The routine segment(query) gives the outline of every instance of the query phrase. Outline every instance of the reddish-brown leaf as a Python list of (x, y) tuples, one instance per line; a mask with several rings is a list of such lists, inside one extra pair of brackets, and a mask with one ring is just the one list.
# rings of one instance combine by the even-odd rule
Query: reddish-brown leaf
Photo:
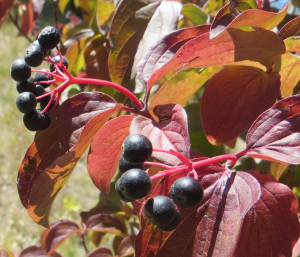
[[(179, 152), (189, 158), (190, 152), (190, 143), (187, 124), (187, 116), (182, 106), (173, 104), (168, 104), (166, 105), (157, 105), (153, 111), (159, 120), (159, 122), (155, 122), (147, 118), (140, 116), (133, 119), (130, 129), (130, 134), (142, 134), (148, 137), (152, 141), (153, 148), (167, 150), (173, 149)], [(153, 152), (152, 156), (156, 159), (166, 164), (175, 165), (180, 163), (177, 157), (166, 153), (157, 152)]]
[(110, 79), (108, 67), (108, 52), (104, 44), (107, 40), (105, 37), (97, 37), (91, 41), (87, 46), (84, 51), (84, 55), (86, 66), (86, 73), (88, 78), (92, 78), (105, 80), (110, 81)]
[(283, 40), (289, 37), (294, 36), (300, 33), (300, 17), (297, 17), (287, 23), (282, 27), (278, 33), (278, 34)]
[(19, 257), (19, 255), (15, 254), (8, 250), (2, 247), (0, 247), (0, 257)]
[(25, 249), (20, 253), (19, 257), (52, 257), (62, 257), (59, 253), (55, 252), (54, 252), (50, 255), (48, 255), (45, 249), (41, 247), (35, 246), (31, 246)]
[(146, 86), (149, 79), (154, 72), (160, 68), (170, 60), (174, 56), (178, 49), (188, 41), (205, 33), (209, 32), (210, 28), (210, 25), (202, 25), (193, 27), (181, 29), (171, 33), (164, 37), (143, 56), (142, 60), (138, 63), (137, 70), (137, 75), (142, 84)]
[(68, 220), (61, 220), (54, 225), (49, 232), (46, 238), (45, 244), (45, 248), (48, 253), (49, 254), (53, 253), (54, 250), (65, 240), (72, 235), (76, 233), (80, 234), (81, 230), (77, 224), (72, 221)]
[(264, 111), (269, 108), (275, 103), (280, 91), (280, 77), (279, 72), (265, 73), (251, 67), (243, 66), (233, 66), (224, 68), (217, 73), (208, 83), (203, 94), (201, 104), (201, 117), (202, 123), (206, 136), (210, 143), (216, 145), (223, 144), (232, 140), (248, 129), (257, 117)]
[[(34, 16), (34, 7), (32, 2), (31, 1), (28, 3), (22, 3), (25, 5), (26, 9), (23, 13), (22, 15), (22, 19), (20, 28), (23, 32), (24, 34), (28, 34), (32, 32), (35, 23)], [(20, 32), (18, 35), (22, 35)]]
[(96, 92), (91, 93), (81, 93), (67, 100), (51, 114), (52, 121), (50, 127), (46, 130), (36, 133), (35, 140), (28, 149), (19, 170), (18, 179), (18, 189), (21, 200), (28, 213), (34, 221), (48, 228), (48, 216), (53, 200), (58, 192), (70, 176), (74, 167), (81, 156), (87, 148), (96, 132), (104, 125), (111, 115), (116, 109), (120, 109), (122, 105), (118, 104), (110, 97), (102, 93)]
[(124, 115), (111, 120), (102, 127), (96, 134), (91, 144), (90, 151), (88, 155), (87, 166), (88, 171), (91, 178), (95, 186), (101, 191), (106, 194), (108, 194), (110, 190), (110, 184), (118, 166), (119, 160), (122, 153), (122, 145), (124, 140), (129, 134), (129, 129), (134, 116), (130, 115)]
[(0, 27), (1, 25), (10, 9), (13, 5), (14, 4), (14, 0), (4, 0), (0, 1)]
[(208, 33), (189, 41), (179, 49), (173, 58), (165, 65), (154, 73), (148, 81), (147, 87), (149, 90), (156, 81), (170, 72), (176, 70), (183, 68), (193, 68), (209, 66), (226, 65), (241, 65), (254, 66), (259, 68), (270, 67), (274, 64), (274, 58), (279, 55), (283, 54), (285, 51), (285, 47), (281, 38), (272, 31), (262, 30), (246, 32), (238, 29), (228, 29), (218, 36), (210, 40)]
[(120, 257), (129, 255), (130, 254), (134, 254), (135, 241), (136, 237), (137, 236), (128, 236), (122, 240), (120, 244), (118, 249), (118, 253), (120, 256)]
[(287, 1), (281, 9), (280, 9), (278, 13), (274, 13), (261, 10), (251, 9), (244, 11), (234, 19), (234, 18), (230, 11), (230, 4), (224, 6), (216, 16), (217, 20), (213, 22), (211, 32), (210, 38), (214, 38), (221, 33), (226, 29), (231, 28), (236, 28), (238, 27), (244, 30), (253, 30), (249, 27), (256, 28), (262, 28), (268, 30), (270, 30), (274, 28), (283, 20), (286, 15), (288, 8), (288, 3)]
[[(273, 177), (260, 171), (244, 172), (234, 172), (227, 170), (225, 174), (219, 173), (204, 175), (199, 179), (204, 189), (204, 197), (200, 206), (188, 209), (179, 208), (182, 216), (180, 225), (173, 232), (163, 232), (153, 225), (142, 215), (142, 228), (136, 240), (136, 257), (191, 256), (242, 256), (246, 253), (252, 257), (274, 256), (288, 256), (299, 234), (299, 224), (297, 216), (297, 202), (295, 196), (289, 188), (276, 182)], [(185, 174), (177, 174), (161, 181), (157, 186), (152, 195), (169, 195), (169, 191), (172, 184), (176, 179)], [(201, 174), (209, 172), (210, 167), (201, 168)], [(260, 243), (260, 239), (269, 246), (264, 248), (264, 243)], [(268, 216), (263, 216), (265, 210)], [(270, 217), (271, 222), (267, 219)], [(263, 254), (258, 251), (262, 250)]]
[(246, 138), (247, 146), (247, 150), (246, 154), (250, 156), (273, 161), (278, 161), (293, 164), (300, 164), (300, 139), (299, 135), (300, 131), (300, 95), (296, 95), (284, 99), (278, 102), (273, 106), (258, 117), (249, 130)]
[(136, 0), (134, 1), (128, 0), (121, 1), (116, 10), (114, 15), (111, 27), (110, 34), (111, 51), (109, 57), (109, 68), (112, 81), (116, 83), (124, 85), (130, 81), (131, 70), (137, 48), (150, 20), (156, 9), (160, 5), (160, 1), (152, 0)]
[(277, 182), (271, 175), (257, 170), (249, 173), (256, 178), (261, 185), (261, 195), (260, 199), (250, 210), (245, 217), (240, 235), (240, 241), (237, 246), (234, 256), (244, 256), (245, 252), (250, 257), (286, 256), (292, 256), (292, 250), (299, 237), (299, 222), (297, 214), (297, 208), (298, 204), (295, 196), (291, 190), (286, 186)]
[(90, 253), (89, 253), (87, 257), (113, 257), (113, 253), (112, 252), (109, 248), (101, 247), (99, 248), (98, 248)]
[(87, 231), (93, 231), (98, 232), (111, 233), (122, 237), (126, 237), (126, 228), (123, 222), (122, 223), (119, 219), (112, 215), (108, 214), (97, 214), (95, 215), (94, 215), (88, 219), (85, 225), (86, 225)]

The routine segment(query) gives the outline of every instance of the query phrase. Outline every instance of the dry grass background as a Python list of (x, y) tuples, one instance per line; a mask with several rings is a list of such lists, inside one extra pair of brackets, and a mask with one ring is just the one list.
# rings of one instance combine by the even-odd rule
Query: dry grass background
[[(40, 226), (35, 224), (28, 216), (19, 199), (16, 182), (19, 165), (24, 155), (27, 148), (33, 140), (34, 133), (27, 131), (22, 122), (22, 114), (18, 112), (15, 106), (15, 99), (18, 94), (15, 88), (15, 83), (10, 77), (10, 66), (14, 59), (23, 58), (25, 50), (29, 46), (29, 42), (23, 37), (16, 37), (17, 33), (17, 29), (10, 23), (4, 23), (0, 29), (0, 137), (0, 242), (0, 246), (4, 247), (19, 254), (22, 249), (34, 244), (39, 245), (39, 233), (43, 230)], [(92, 208), (97, 203), (99, 193), (92, 183), (87, 173), (86, 166), (86, 158), (83, 158), (77, 165), (72, 175), (54, 202), (50, 216), (50, 222), (62, 219), (71, 219), (79, 224), (80, 220), (78, 215), (80, 211)], [(65, 256), (85, 256), (84, 252), (76, 236), (70, 240), (66, 240), (57, 250)]]

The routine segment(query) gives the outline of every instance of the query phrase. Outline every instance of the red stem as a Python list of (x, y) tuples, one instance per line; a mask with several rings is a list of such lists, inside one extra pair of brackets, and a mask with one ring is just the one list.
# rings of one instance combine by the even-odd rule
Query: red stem
[(182, 167), (177, 167), (179, 168), (174, 167), (174, 168), (167, 171), (163, 171), (158, 173), (157, 174), (152, 176), (151, 179), (152, 180), (165, 176), (170, 175), (181, 172), (185, 171), (187, 172), (191, 170), (188, 167), (184, 166)]
[(175, 167), (167, 165), (161, 163), (153, 162), (145, 162), (142, 164), (146, 165), (157, 166), (167, 169), (172, 169)]
[(168, 150), (170, 151), (159, 149), (153, 149), (153, 151), (167, 153), (175, 156), (180, 160), (181, 160), (183, 164), (187, 165), (186, 166), (191, 168), (192, 166), (190, 160), (182, 154), (172, 149)]
[(218, 156), (203, 160), (197, 162), (193, 162), (192, 165), (194, 169), (197, 168), (208, 165), (218, 162), (226, 160), (229, 160), (235, 163), (237, 159), (235, 155), (220, 155), (222, 156)]
[(246, 149), (240, 152), (235, 155), (236, 157), (236, 159), (238, 159), (245, 155), (247, 153), (248, 149)]

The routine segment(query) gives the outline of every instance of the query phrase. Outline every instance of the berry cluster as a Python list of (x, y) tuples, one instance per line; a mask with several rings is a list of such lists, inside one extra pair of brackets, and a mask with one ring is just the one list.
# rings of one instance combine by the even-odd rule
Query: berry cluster
[[(115, 187), (120, 199), (126, 202), (130, 202), (145, 197), (150, 192), (152, 183), (149, 175), (143, 170), (144, 166), (144, 162), (148, 160), (151, 156), (153, 151), (151, 141), (145, 136), (138, 134), (132, 134), (125, 139), (123, 145), (123, 151), (119, 161), (119, 169), (122, 174), (121, 178), (116, 183)], [(172, 184), (170, 191), (171, 198), (159, 195), (147, 200), (144, 207), (144, 212), (149, 221), (164, 231), (172, 231), (178, 226), (181, 220), (181, 214), (177, 208), (190, 208), (199, 204), (203, 197), (203, 189), (199, 181), (191, 177), (186, 176), (178, 179)]]
[[(51, 120), (46, 110), (51, 110), (55, 108), (58, 103), (58, 98), (54, 102), (50, 95), (45, 95), (46, 93), (45, 89), (49, 87), (53, 78), (49, 74), (57, 69), (55, 63), (60, 63), (60, 54), (52, 58), (48, 55), (49, 51), (56, 47), (60, 41), (60, 35), (58, 30), (50, 26), (44, 28), (37, 38), (28, 48), (25, 52), (24, 59), (18, 59), (13, 62), (11, 66), (11, 76), (16, 82), (17, 80), (16, 88), (19, 94), (16, 100), (16, 105), (19, 111), (24, 114), (23, 121), (26, 128), (31, 131), (43, 130), (49, 127)], [(42, 64), (44, 60), (46, 55), (51, 60), (49, 63), (49, 69), (43, 69), (36, 73), (35, 78), (31, 77), (31, 67), (36, 67)], [(68, 62), (66, 58), (62, 56), (63, 65), (67, 68), (68, 66)], [(40, 109), (36, 109), (37, 103), (40, 103)]]

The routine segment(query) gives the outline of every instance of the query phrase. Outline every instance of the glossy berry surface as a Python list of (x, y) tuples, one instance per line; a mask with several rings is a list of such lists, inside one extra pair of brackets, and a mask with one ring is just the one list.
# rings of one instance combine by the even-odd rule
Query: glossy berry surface
[(190, 208), (200, 203), (203, 197), (203, 189), (199, 181), (195, 180), (194, 178), (188, 177), (183, 177), (176, 180), (171, 187), (170, 192), (172, 198), (176, 205), (182, 208)]
[[(46, 93), (46, 92), (43, 86), (38, 84), (37, 83), (35, 91), (33, 92), (36, 97), (42, 96), (42, 95)], [(36, 101), (39, 103), (43, 101), (45, 99), (43, 98), (39, 99)]]
[(168, 197), (164, 196), (155, 196), (155, 197), (148, 199), (144, 207), (144, 210), (145, 214), (152, 224), (154, 224), (160, 227), (162, 226), (166, 226), (172, 222), (176, 216), (177, 214), (178, 216), (177, 211), (175, 203)]
[(56, 28), (51, 26), (46, 26), (41, 32), (38, 37), (38, 41), (41, 47), (45, 49), (50, 50), (57, 46), (60, 41), (60, 36), (59, 32)]
[(36, 45), (30, 45), (25, 52), (24, 59), (27, 64), (32, 67), (36, 67), (41, 65), (44, 59), (44, 52), (40, 46)]
[(21, 113), (29, 113), (33, 111), (36, 108), (37, 102), (34, 94), (30, 92), (24, 92), (20, 94), (19, 94), (17, 98), (16, 99), (16, 105), (18, 109)]
[(30, 78), (31, 74), (31, 67), (26, 63), (24, 59), (17, 59), (12, 63), (10, 71), (12, 79), (13, 79), (18, 82), (22, 82), (26, 81)]
[(30, 77), (27, 81), (21, 82), (17, 82), (16, 87), (16, 88), (19, 94), (20, 93), (27, 92), (32, 92), (33, 94), (34, 90), (35, 92), (36, 86), (34, 83), (34, 78)]
[[(39, 84), (43, 86), (45, 88), (49, 87), (51, 85), (49, 84), (41, 83), (44, 82), (48, 81), (52, 79), (52, 77), (45, 73), (38, 72), (37, 74), (36, 72), (35, 79), (34, 77), (35, 82), (39, 82)], [(41, 71), (50, 72), (50, 70), (46, 69), (41, 69)]]
[(118, 195), (121, 200), (125, 202), (129, 202), (134, 201), (127, 198), (123, 195), (121, 190), (120, 183), (121, 183), (120, 180), (117, 180), (116, 185), (115, 183), (115, 188)]
[(152, 144), (150, 140), (146, 137), (140, 134), (132, 134), (127, 137), (124, 141), (123, 146), (123, 156), (128, 162), (135, 163), (142, 163), (151, 157), (152, 153)]
[(48, 114), (46, 113), (42, 114), (41, 111), (42, 110), (35, 110), (23, 116), (23, 122), (25, 126), (28, 130), (33, 131), (43, 130), (49, 127), (51, 120)]
[[(68, 61), (66, 57), (64, 56), (62, 56), (63, 62), (64, 67), (68, 68)], [(57, 55), (52, 58), (55, 62), (60, 64), (60, 57), (61, 56)], [(53, 63), (49, 63), (49, 68), (51, 72), (55, 71), (55, 67)], [(60, 70), (62, 71), (61, 67)]]
[(122, 155), (119, 160), (119, 171), (122, 173), (124, 173), (129, 170), (132, 169), (136, 168), (144, 170), (142, 169), (144, 169), (144, 165), (142, 163), (138, 163), (136, 164), (128, 162)]
[(177, 211), (174, 218), (170, 223), (166, 225), (158, 226), (161, 230), (166, 231), (171, 231), (178, 227), (179, 223), (180, 225), (181, 217), (181, 213), (178, 211)]
[(144, 170), (138, 169), (130, 169), (123, 174), (118, 181), (119, 181), (120, 185), (120, 191), (122, 195), (131, 200), (134, 200), (142, 198), (148, 194), (151, 188), (152, 183), (150, 177)]
[(39, 42), (37, 41), (39, 40), (37, 40), (33, 41), (30, 45), (31, 46), (35, 45), (41, 47), (41, 49), (43, 50), (44, 56), (46, 56), (48, 52), (49, 51), (45, 49), (40, 46)]

